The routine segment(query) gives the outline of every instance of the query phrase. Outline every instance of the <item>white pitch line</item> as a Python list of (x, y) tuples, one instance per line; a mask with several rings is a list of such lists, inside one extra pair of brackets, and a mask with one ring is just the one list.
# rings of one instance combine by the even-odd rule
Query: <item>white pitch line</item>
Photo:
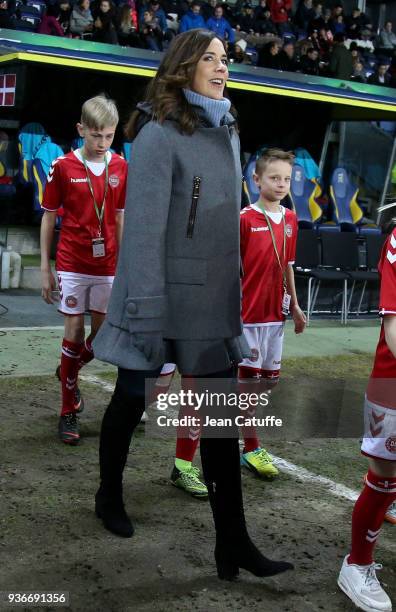
[(306, 482), (314, 483), (323, 486), (332, 494), (338, 497), (354, 502), (359, 497), (360, 493), (334, 481), (326, 477), (315, 474), (304, 468), (296, 465), (287, 461), (282, 458), (272, 455), (275, 464), (280, 467), (281, 471), (289, 474), (299, 480)]
[(0, 332), (4, 332), (25, 331), (31, 331), (52, 330), (63, 330), (65, 326), (35, 326), (31, 327), (4, 327), (0, 328)]
[(100, 386), (105, 390), (111, 393), (113, 393), (115, 385), (111, 383), (109, 383), (100, 378), (99, 376), (91, 375), (85, 374), (87, 375), (79, 375), (79, 379), (80, 379), (88, 383), (98, 386)]

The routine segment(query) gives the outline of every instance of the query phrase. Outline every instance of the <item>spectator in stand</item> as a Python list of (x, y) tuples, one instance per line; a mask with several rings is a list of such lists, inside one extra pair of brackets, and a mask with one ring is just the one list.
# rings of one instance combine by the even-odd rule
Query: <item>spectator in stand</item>
[(154, 15), (153, 11), (146, 9), (143, 13), (142, 19), (140, 23), (140, 33), (141, 39), (145, 47), (154, 51), (163, 51), (162, 39), (163, 41), (163, 35), (162, 30), (158, 22), (158, 20)]
[(248, 3), (245, 3), (242, 8), (242, 11), (239, 17), (236, 21), (236, 29), (246, 33), (250, 33), (259, 32), (259, 22), (255, 19), (253, 11), (252, 5)]
[(344, 44), (344, 37), (341, 33), (334, 36), (334, 44), (330, 58), (329, 67), (330, 77), (349, 80), (353, 71), (351, 54)]
[(327, 31), (331, 31), (332, 13), (330, 9), (329, 8), (325, 8), (323, 12), (323, 23), (324, 21), (323, 28)]
[(118, 43), (116, 17), (116, 10), (111, 0), (100, 0), (99, 9), (95, 14), (94, 27), (92, 39), (97, 42), (116, 45)]
[(349, 47), (349, 50), (351, 54), (353, 63), (354, 65), (357, 61), (361, 61), (362, 59), (361, 55), (359, 51), (359, 48), (356, 42), (354, 41), (353, 40)]
[(305, 74), (317, 76), (319, 75), (319, 55), (318, 50), (310, 46), (307, 50), (306, 54), (303, 54), (300, 58), (300, 70)]
[(290, 42), (286, 42), (283, 47), (278, 56), (278, 68), (283, 71), (296, 72), (298, 68), (298, 63), (295, 54), (295, 48), (294, 43)]
[(364, 67), (363, 63), (359, 60), (358, 60), (354, 62), (353, 67), (353, 72), (351, 78), (352, 81), (354, 81), (362, 83), (367, 83), (367, 79), (365, 74)]
[(333, 35), (331, 30), (326, 31), (323, 27), (319, 32), (318, 42), (320, 47), (320, 57), (322, 61), (328, 63), (329, 61), (333, 43)]
[(341, 14), (334, 17), (336, 18), (332, 20), (331, 28), (333, 35), (340, 34), (344, 36), (345, 36), (346, 30), (346, 26), (344, 20), (344, 18), (342, 14)]
[(214, 12), (215, 8), (217, 5), (217, 0), (209, 0), (206, 2), (201, 7), (201, 12), (203, 19), (204, 17), (205, 22), (210, 18), (214, 16)]
[(153, 13), (155, 19), (156, 18), (159, 25), (162, 31), (163, 38), (169, 41), (173, 38), (175, 34), (168, 28), (167, 19), (165, 12), (162, 7), (159, 0), (151, 0), (149, 8)]
[(88, 35), (92, 35), (93, 27), (93, 17), (90, 8), (90, 0), (78, 0), (77, 4), (73, 8), (70, 20), (70, 32), (74, 35), (79, 37), (83, 37)]
[(131, 8), (130, 4), (125, 4), (119, 7), (117, 18), (117, 33), (119, 44), (123, 46), (138, 47), (142, 47), (141, 40), (137, 31), (138, 27), (137, 16), (137, 12), (134, 6), (134, 1), (130, 0), (133, 6)]
[(204, 19), (200, 13), (201, 9), (201, 6), (198, 0), (192, 0), (191, 8), (182, 18), (180, 23), (179, 34), (193, 29), (202, 28), (206, 29), (206, 25)]
[(379, 37), (379, 41), (378, 47), (382, 50), (392, 51), (393, 52), (396, 48), (396, 35), (393, 31), (393, 26), (392, 21), (387, 21), (384, 27), (381, 31)]
[(272, 20), (276, 27), (278, 32), (279, 36), (282, 37), (284, 33), (292, 28), (289, 24), (289, 12), (291, 9), (291, 0), (271, 0), (270, 6), (271, 16)]
[(251, 64), (251, 59), (246, 53), (247, 43), (245, 40), (241, 39), (234, 43), (233, 49), (228, 56), (231, 62), (241, 64)]
[(377, 67), (375, 73), (374, 73), (368, 77), (368, 82), (369, 84), (385, 86), (389, 86), (391, 78), (388, 72), (389, 65), (381, 63)]
[(280, 65), (279, 58), (280, 46), (279, 42), (275, 41), (271, 41), (263, 46), (259, 51), (258, 55), (258, 59), (257, 66), (278, 70)]
[(310, 22), (308, 26), (308, 35), (315, 29), (319, 31), (326, 26), (323, 14), (323, 5), (320, 3), (318, 3), (313, 5), (314, 16)]
[(266, 11), (270, 10), (270, 8), (268, 4), (267, 5), (267, 0), (259, 0), (259, 4), (255, 7), (254, 12), (254, 18), (259, 22), (264, 19), (265, 19), (265, 15)]
[(235, 41), (235, 33), (230, 24), (223, 16), (224, 13), (222, 5), (217, 5), (214, 12), (214, 16), (207, 21), (206, 26), (207, 29), (215, 33), (219, 38), (223, 40), (227, 40), (229, 44), (233, 44)]
[(58, 20), (65, 34), (69, 34), (70, 28), (70, 21), (72, 10), (69, 0), (60, 0)]
[(64, 31), (58, 20), (59, 12), (59, 8), (57, 4), (48, 5), (43, 14), (41, 18), (41, 21), (37, 29), (37, 33), (56, 36), (64, 36)]
[(0, 28), (10, 29), (14, 29), (15, 25), (15, 7), (16, 5), (15, 0), (0, 0)]
[(264, 18), (257, 22), (258, 24), (259, 32), (262, 36), (271, 35), (278, 36), (278, 31), (274, 23), (271, 18), (271, 12), (267, 8), (264, 14)]
[(313, 5), (312, 0), (303, 0), (298, 7), (294, 18), (294, 22), (300, 32), (305, 33), (309, 32), (309, 26), (311, 22), (315, 19), (316, 15)]
[(346, 18), (345, 20), (347, 31), (346, 31), (348, 38), (353, 39), (351, 40), (359, 39), (361, 34), (362, 29), (365, 29), (369, 23), (369, 20), (365, 14), (361, 12), (360, 8), (357, 6), (353, 8), (351, 16)]

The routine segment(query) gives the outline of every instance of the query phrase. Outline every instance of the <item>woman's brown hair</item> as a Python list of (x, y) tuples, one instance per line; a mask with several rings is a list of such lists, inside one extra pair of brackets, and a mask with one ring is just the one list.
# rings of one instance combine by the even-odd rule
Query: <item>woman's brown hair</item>
[[(153, 119), (162, 124), (169, 116), (177, 120), (183, 133), (192, 134), (199, 123), (200, 119), (193, 106), (188, 103), (183, 93), (182, 88), (191, 88), (197, 64), (213, 39), (219, 37), (213, 32), (201, 29), (194, 29), (178, 35), (173, 40), (161, 63), (155, 76), (150, 82), (146, 90), (145, 101), (151, 104), (152, 108)], [(138, 118), (141, 113), (137, 109), (132, 114), (125, 128), (125, 134), (131, 141), (136, 135)]]

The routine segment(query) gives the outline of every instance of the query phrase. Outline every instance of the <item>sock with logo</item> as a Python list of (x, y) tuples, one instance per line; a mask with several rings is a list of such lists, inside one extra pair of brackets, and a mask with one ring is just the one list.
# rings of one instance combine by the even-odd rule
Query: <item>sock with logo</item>
[(62, 342), (61, 365), (60, 371), (62, 395), (62, 405), (61, 416), (75, 411), (75, 388), (77, 383), (79, 364), (79, 358), (83, 345), (82, 343), (77, 343), (69, 341), (64, 338)]
[(364, 488), (355, 504), (352, 516), (352, 548), (348, 560), (348, 564), (367, 565), (373, 562), (373, 551), (383, 523), (386, 512), (390, 504), (396, 500), (396, 478), (392, 478), (380, 477), (369, 469), (366, 479), (366, 483)]
[(92, 346), (91, 342), (92, 338), (92, 335), (89, 335), (86, 339), (82, 346), (78, 362), (78, 369), (80, 369), (94, 359), (94, 355)]

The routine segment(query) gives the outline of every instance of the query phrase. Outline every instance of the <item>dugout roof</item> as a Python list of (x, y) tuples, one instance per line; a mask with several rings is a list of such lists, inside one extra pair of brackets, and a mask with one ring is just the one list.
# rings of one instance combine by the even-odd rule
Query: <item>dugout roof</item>
[[(49, 65), (149, 78), (153, 76), (159, 64), (161, 54), (139, 49), (44, 35), (19, 31), (0, 29), (0, 70), (10, 64), (21, 63), (27, 65), (32, 62), (38, 64), (43, 63)], [(364, 109), (396, 113), (396, 90), (388, 88), (340, 80), (272, 70), (233, 64), (230, 68), (229, 88), (238, 90), (242, 93), (252, 92), (314, 102), (321, 102), (349, 108), (353, 119), (354, 112)]]

